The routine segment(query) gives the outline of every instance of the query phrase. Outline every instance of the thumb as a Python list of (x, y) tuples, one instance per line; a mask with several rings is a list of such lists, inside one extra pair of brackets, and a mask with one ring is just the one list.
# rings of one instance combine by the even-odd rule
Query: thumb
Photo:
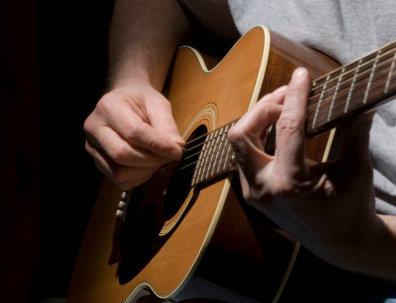
[(156, 102), (150, 102), (149, 116), (151, 126), (159, 133), (165, 138), (172, 142), (169, 146), (178, 149), (185, 144), (184, 140), (181, 136), (178, 128), (172, 113), (171, 103), (161, 94), (159, 92), (156, 99)]

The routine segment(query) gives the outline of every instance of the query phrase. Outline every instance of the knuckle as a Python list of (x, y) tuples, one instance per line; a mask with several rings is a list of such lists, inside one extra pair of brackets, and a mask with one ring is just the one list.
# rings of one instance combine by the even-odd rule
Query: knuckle
[(111, 107), (113, 102), (113, 99), (109, 94), (105, 94), (107, 95), (102, 96), (97, 103), (96, 108), (99, 112), (104, 113), (108, 112), (110, 107)]
[(244, 198), (246, 202), (250, 205), (255, 206), (255, 205), (265, 203), (269, 201), (269, 200), (272, 196), (268, 190), (267, 188), (260, 186), (251, 186), (248, 191), (247, 190), (244, 194)]
[(83, 125), (83, 129), (86, 134), (90, 134), (93, 133), (94, 127), (94, 122), (92, 118), (92, 115), (89, 115), (85, 120)]
[(279, 134), (290, 134), (296, 132), (300, 130), (302, 126), (302, 123), (298, 120), (292, 117), (288, 116), (284, 116), (279, 119), (276, 126), (277, 132)]
[(279, 176), (274, 176), (274, 179), (271, 185), (271, 194), (274, 196), (284, 196), (288, 195), (293, 192), (294, 188), (294, 182), (291, 182), (290, 178), (288, 178), (284, 176), (281, 176), (277, 175)]
[(125, 161), (125, 159), (127, 159), (129, 155), (129, 151), (125, 146), (121, 145), (113, 145), (109, 148), (108, 153), (109, 155), (112, 160), (116, 163), (121, 163)]
[(228, 138), (230, 142), (233, 145), (235, 145), (246, 137), (245, 136), (243, 129), (240, 127), (232, 127), (228, 132)]
[(284, 196), (291, 192), (291, 190), (289, 186), (288, 186), (284, 183), (276, 183), (278, 184), (274, 185), (271, 191), (273, 196)]
[(148, 136), (144, 136), (142, 127), (138, 124), (140, 123), (136, 123), (130, 122), (132, 123), (126, 123), (122, 132), (128, 142), (132, 143), (135, 142), (140, 142), (142, 137), (145, 138)]
[(257, 201), (261, 201), (266, 195), (268, 191), (268, 188), (266, 184), (261, 180), (254, 179), (256, 180), (250, 180), (248, 190), (247, 189), (244, 193), (244, 198), (249, 204), (253, 204)]

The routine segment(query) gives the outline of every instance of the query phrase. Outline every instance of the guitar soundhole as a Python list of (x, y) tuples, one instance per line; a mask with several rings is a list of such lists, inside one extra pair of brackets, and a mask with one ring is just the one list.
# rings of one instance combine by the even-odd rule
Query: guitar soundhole
[(163, 203), (163, 215), (165, 220), (171, 219), (178, 211), (186, 199), (191, 189), (191, 184), (193, 175), (199, 155), (206, 137), (207, 129), (204, 125), (200, 125), (188, 139), (184, 148), (185, 150), (183, 157), (177, 164), (176, 166), (168, 188), (166, 192), (166, 196)]

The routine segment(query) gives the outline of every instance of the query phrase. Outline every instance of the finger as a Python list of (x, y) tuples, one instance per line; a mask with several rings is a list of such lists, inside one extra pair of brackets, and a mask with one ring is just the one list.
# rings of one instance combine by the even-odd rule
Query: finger
[(153, 153), (159, 156), (171, 159), (179, 159), (182, 154), (182, 150), (179, 144), (177, 144), (173, 138), (166, 133), (159, 131), (151, 126), (143, 117), (144, 113), (140, 113), (139, 109), (133, 108), (131, 106), (127, 101), (121, 100), (115, 107), (112, 101), (98, 103), (98, 112), (103, 113), (102, 116), (106, 117), (108, 125), (112, 127), (122, 137), (129, 142), (144, 149), (148, 149)]
[(283, 174), (295, 178), (304, 178), (308, 175), (308, 171), (305, 160), (305, 128), (306, 110), (310, 87), (310, 79), (308, 71), (302, 68), (297, 68), (294, 72), (288, 87), (283, 106), (282, 112), (276, 125), (276, 137), (275, 164), (276, 169)]
[(94, 147), (86, 140), (86, 148), (87, 152), (91, 155), (94, 160), (95, 164), (100, 171), (110, 180), (116, 185), (123, 190), (128, 190), (148, 180), (151, 176), (157, 169), (152, 167), (139, 167), (120, 165), (115, 163), (99, 150)]
[(87, 134), (87, 140), (91, 146), (95, 146), (95, 148), (106, 154), (107, 157), (117, 164), (121, 165), (139, 167), (158, 167), (164, 163), (164, 157), (159, 156), (149, 151), (143, 149), (138, 146), (134, 146), (127, 142), (109, 127), (105, 126), (97, 129), (91, 134)]
[(272, 160), (272, 157), (266, 154), (262, 142), (263, 138), (262, 134), (266, 127), (274, 123), (277, 119), (281, 111), (281, 106), (274, 103), (263, 104), (261, 105), (255, 106), (242, 120), (235, 124), (228, 134), (229, 138), (235, 153), (238, 164), (242, 169), (247, 180), (252, 184), (256, 184), (256, 173), (266, 166), (266, 164)]
[(183, 139), (180, 135), (175, 121), (173, 117), (171, 105), (169, 101), (161, 94), (155, 91), (157, 101), (148, 103), (149, 110), (148, 111), (149, 122), (152, 127), (157, 130), (170, 136), (177, 144), (182, 146), (185, 143)]
[(284, 100), (284, 97), (287, 91), (288, 86), (286, 85), (285, 85), (278, 88), (271, 93), (265, 95), (256, 103), (269, 103), (282, 104)]
[(267, 127), (276, 122), (279, 116), (281, 108), (280, 103), (281, 105), (283, 101), (285, 96), (287, 86), (286, 88), (285, 86), (278, 89), (271, 93), (264, 96), (259, 102), (255, 104), (253, 108), (242, 117), (234, 126), (230, 131), (232, 136), (238, 135), (232, 132), (243, 132), (239, 135), (245, 136), (247, 133), (259, 139), (262, 144), (263, 135), (266, 131)]
[(242, 194), (243, 197), (246, 202), (249, 203), (251, 198), (250, 186), (248, 180), (247, 180), (241, 167), (239, 167), (238, 170), (239, 175), (240, 187)]

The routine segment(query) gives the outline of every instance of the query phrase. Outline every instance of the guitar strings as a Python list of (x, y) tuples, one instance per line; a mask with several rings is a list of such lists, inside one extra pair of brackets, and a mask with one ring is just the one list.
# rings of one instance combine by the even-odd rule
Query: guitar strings
[[(165, 172), (160, 176), (161, 179), (165, 179), (171, 176), (172, 176), (172, 181), (177, 183), (178, 184), (184, 184), (191, 181), (193, 181), (186, 177), (188, 177), (194, 174), (195, 170), (195, 166), (191, 166), (199, 162), (198, 161), (192, 162), (190, 164), (180, 168), (178, 170), (174, 171), (164, 171), (167, 169), (160, 169)], [(206, 163), (203, 166), (207, 168), (210, 167), (213, 163), (223, 159), (222, 157), (217, 157)], [(205, 181), (217, 176), (221, 174), (218, 173), (216, 174), (211, 176), (207, 178), (205, 178), (206, 180)], [(220, 164), (224, 164), (224, 162), (220, 162)], [(227, 171), (225, 171), (220, 172), (223, 173)], [(183, 180), (180, 183), (179, 180)], [(168, 169), (170, 168), (169, 166)]]
[[(192, 150), (196, 149), (213, 140), (217, 139), (220, 135), (216, 135), (212, 137), (212, 138), (208, 140), (202, 141), (201, 140), (206, 138), (207, 137), (212, 133), (218, 130), (219, 129), (216, 129), (205, 134), (197, 137), (191, 140), (186, 142), (185, 146), (183, 148), (183, 153), (191, 152)], [(179, 163), (181, 163), (187, 161), (195, 156), (199, 155), (202, 151), (198, 151), (186, 157), (181, 159)], [(172, 166), (172, 163), (170, 163), (162, 167), (167, 170), (167, 166)], [(188, 148), (185, 147), (190, 145), (194, 143), (197, 143)], [(224, 127), (233, 122), (231, 122), (226, 125), (222, 127)], [(198, 142), (198, 143), (195, 142), (199, 141)]]
[[(393, 55), (396, 49), (396, 41), (393, 42), (386, 45), (380, 49), (372, 52), (370, 53), (364, 57), (356, 60), (338, 68), (326, 74), (325, 74), (318, 78), (314, 81), (312, 82), (326, 82), (327, 77), (328, 77), (333, 74), (337, 74), (338, 72), (342, 72), (342, 68), (343, 69), (349, 68), (350, 69), (344, 72), (349, 72), (352, 67), (356, 65), (359, 66), (359, 65), (363, 66), (361, 63), (361, 61), (365, 63), (364, 65), (371, 62), (372, 61), (376, 58), (380, 51), (385, 51), (378, 57), (383, 57), (388, 55), (391, 54)], [(369, 60), (369, 58), (374, 56), (375, 57)]]
[[(320, 85), (314, 88), (320, 88), (324, 84), (329, 82), (330, 81), (326, 81), (326, 78), (341, 71), (341, 73), (336, 77), (331, 78), (331, 81), (336, 80), (340, 77), (345, 77), (345, 74), (349, 74), (353, 75), (357, 68), (360, 70), (364, 69), (364, 71), (367, 71), (367, 68), (371, 68), (371, 63), (374, 63), (375, 60), (382, 60), (390, 55), (393, 56), (396, 49), (396, 47), (385, 52), (378, 56), (378, 59), (377, 58), (377, 56), (368, 60), (368, 57), (372, 56), (373, 54), (369, 56), (365, 57), (367, 61), (363, 61), (364, 59), (359, 59), (363, 62), (358, 61), (353, 62), (347, 65), (341, 67), (319, 78), (312, 82), (321, 82), (321, 85)], [(386, 63), (390, 61), (386, 61), (382, 63)], [(345, 70), (342, 72), (343, 68)], [(349, 79), (351, 78), (346, 78)]]
[[(335, 74), (339, 71), (346, 68), (343, 73), (341, 73), (337, 76), (332, 78), (317, 86), (311, 88), (311, 95), (308, 102), (308, 110), (312, 109), (312, 108), (317, 106), (319, 102), (313, 102), (319, 95), (314, 93), (323, 89), (324, 85), (326, 84), (325, 92), (328, 92), (334, 89), (334, 91), (337, 84), (340, 88), (341, 87), (351, 81), (352, 81), (352, 77), (356, 74), (355, 78), (361, 78), (362, 76), (371, 72), (370, 67), (372, 63), (376, 60), (376, 57), (367, 61), (352, 68), (350, 68), (358, 62), (358, 61), (353, 62), (330, 73), (321, 77), (311, 83), (318, 82), (332, 74)], [(376, 73), (382, 72), (386, 71), (389, 63), (394, 61), (396, 58), (395, 56), (396, 46), (395, 47), (379, 55), (377, 60), (381, 60), (377, 65)], [(362, 87), (367, 79), (366, 77), (355, 82), (355, 87)], [(206, 136), (209, 136), (211, 132), (209, 132), (206, 134), (195, 138), (187, 143), (192, 143), (196, 141), (201, 139)], [(342, 94), (351, 89), (347, 87), (340, 90), (336, 93), (341, 95)], [(382, 60), (389, 55), (392, 57), (384, 61)], [(229, 123), (223, 127), (236, 122), (236, 120)], [(329, 88), (328, 83), (333, 83)], [(358, 73), (356, 73), (356, 69), (360, 69)], [(329, 98), (331, 96), (327, 96), (324, 101)], [(392, 75), (396, 72), (396, 68), (395, 71), (392, 71)], [(342, 81), (338, 81), (341, 77)], [(345, 75), (350, 75), (346, 78)], [(193, 148), (197, 148), (194, 145)], [(200, 143), (204, 144), (205, 142)], [(186, 149), (187, 152), (189, 149)], [(212, 131), (213, 132), (217, 130)]]
[[(340, 87), (350, 82), (354, 84), (355, 91), (357, 91), (356, 88), (362, 88), (370, 80), (366, 77), (362, 77), (365, 75), (371, 74), (371, 70), (366, 69), (362, 72), (356, 72), (359, 67), (355, 67), (355, 68), (344, 73), (330, 80), (330, 82), (337, 82), (337, 84), (331, 86), (324, 89), (324, 93), (329, 93), (330, 91), (334, 90), (334, 95), (335, 93), (340, 94), (351, 91), (351, 86), (342, 88), (341, 90), (337, 90), (336, 87)], [(316, 107), (319, 103), (320, 99), (316, 102), (315, 102), (318, 97), (322, 94), (320, 87), (322, 87), (322, 91), (325, 84), (321, 84), (320, 86), (313, 87), (311, 90), (312, 95), (309, 97), (309, 101), (308, 110), (312, 109), (312, 107)], [(395, 59), (389, 59), (385, 61), (378, 64), (375, 71), (375, 75), (378, 81), (378, 76), (384, 76), (389, 77), (389, 73), (385, 73), (388, 71), (387, 66), (383, 66), (393, 60)], [(337, 81), (341, 78), (347, 74), (351, 75), (351, 77), (348, 77), (342, 81)], [(327, 94), (326, 99), (332, 98), (334, 96), (330, 96)], [(320, 91), (320, 93), (314, 94), (315, 91)], [(361, 78), (356, 81), (352, 80), (357, 78)], [(391, 77), (394, 73), (394, 71), (391, 71)]]
[[(193, 174), (195, 170), (195, 165), (193, 168), (192, 166), (198, 163), (199, 159), (195, 161), (189, 161), (193, 158), (200, 154), (203, 151), (201, 150), (195, 153), (188, 156), (180, 160), (177, 164), (177, 166), (184, 165), (178, 168), (175, 173), (173, 170), (169, 172), (165, 172), (175, 165), (174, 163), (170, 163), (162, 167), (160, 170), (164, 172), (160, 178), (167, 178), (173, 174), (178, 179), (186, 178), (187, 175)], [(194, 145), (186, 150), (190, 151), (196, 148), (205, 144), (209, 146), (210, 142), (217, 139), (224, 134), (220, 132), (220, 133), (216, 134), (209, 139)], [(206, 161), (203, 165), (204, 168), (211, 167), (213, 166), (213, 163), (220, 163), (217, 165), (224, 165), (223, 157), (221, 155), (213, 158), (209, 161)], [(208, 136), (217, 130), (214, 130), (206, 134), (193, 139), (187, 142), (186, 145), (190, 145), (193, 143), (197, 142), (198, 138), (201, 139)], [(180, 175), (180, 172), (184, 171), (191, 168), (191, 171), (189, 171), (185, 174)], [(225, 128), (236, 121), (233, 121), (222, 127)], [(226, 137), (225, 142), (229, 141)]]
[[(169, 169), (174, 166), (174, 162), (169, 163), (161, 167), (161, 171), (165, 172), (161, 176), (161, 178), (167, 178), (171, 175), (177, 175), (181, 171), (185, 170), (198, 163), (199, 159), (195, 161), (191, 161), (191, 159), (199, 155), (202, 151), (200, 150), (186, 157), (181, 159), (176, 165), (183, 165), (177, 169), (179, 170), (174, 173), (173, 171), (165, 173)], [(217, 139), (222, 134), (216, 134), (210, 139), (203, 142), (199, 142), (188, 149), (184, 151), (191, 151), (212, 141)], [(208, 136), (217, 130), (215, 130), (203, 135), (202, 135), (187, 142), (186, 145), (191, 145), (191, 143), (195, 143), (199, 140), (204, 138)], [(179, 179), (184, 178), (195, 171), (195, 165), (190, 173), (178, 176)], [(207, 166), (212, 164), (212, 163), (222, 158), (216, 157), (204, 165)], [(234, 122), (230, 122), (223, 127), (225, 127)], [(182, 163), (186, 163), (184, 166)]]
[[(377, 103), (388, 98), (396, 93), (393, 81), (392, 82), (388, 81), (383, 81), (394, 76), (395, 72), (393, 71), (389, 72), (384, 69), (378, 69), (374, 79), (370, 73), (370, 76), (374, 81), (367, 80), (357, 81), (353, 84), (354, 88), (353, 90), (349, 89), (333, 90), (333, 96), (327, 96), (321, 100), (314, 100), (318, 102), (312, 102), (313, 105), (308, 109), (307, 118), (307, 126), (308, 130), (313, 131), (318, 129), (325, 124), (347, 115), (361, 106), (372, 107)], [(384, 90), (384, 87), (389, 88), (390, 83), (392, 87), (392, 91)], [(314, 110), (312, 110), (312, 106), (316, 106)], [(341, 100), (345, 102), (338, 102)]]
[[(309, 102), (308, 109), (318, 105), (319, 102), (312, 101), (319, 97), (318, 96), (322, 94), (324, 88), (324, 92), (328, 92), (334, 89), (338, 93), (344, 92), (345, 94), (345, 89), (349, 91), (351, 87), (347, 87), (338, 92), (335, 88), (336, 86), (340, 87), (348, 83), (353, 81), (353, 78), (362, 78), (361, 79), (353, 83), (357, 85), (364, 83), (369, 78), (363, 78), (362, 76), (372, 72), (372, 68), (374, 67), (374, 63), (377, 61), (375, 73), (383, 72), (388, 70), (391, 74), (387, 74), (388, 77), (393, 75), (395, 71), (387, 69), (390, 63), (395, 61), (395, 52), (396, 48), (393, 48), (381, 54), (378, 54), (377, 56), (366, 61), (362, 64), (357, 61), (340, 68), (312, 82), (315, 83), (321, 81), (332, 75), (336, 74), (341, 71), (341, 73), (335, 77), (334, 76), (328, 80), (320, 83), (320, 85), (314, 86), (311, 89), (311, 95), (309, 98)], [(338, 81), (341, 77), (342, 81)], [(315, 92), (319, 92), (316, 95)], [(355, 66), (356, 62), (358, 64)], [(344, 69), (344, 72), (341, 70)], [(330, 82), (330, 86), (328, 86)]]
[[(340, 90), (333, 86), (324, 90), (324, 94), (327, 96), (321, 100), (319, 100), (317, 95), (314, 95), (309, 98), (309, 102), (308, 110), (312, 110), (313, 107), (317, 107), (320, 102), (324, 104), (328, 102), (330, 98), (333, 103), (336, 99), (334, 94), (338, 94), (340, 96), (345, 96), (349, 98), (353, 91), (347, 87)], [(340, 82), (339, 87), (348, 82), (351, 82), (351, 88), (353, 85), (354, 92), (360, 92), (357, 90), (362, 88), (369, 83), (367, 79), (363, 79), (356, 81), (349, 79), (344, 80), (346, 81)], [(383, 77), (385, 69), (377, 69), (376, 79), (377, 81), (379, 76)], [(369, 73), (366, 71), (358, 74), (355, 78), (360, 77), (363, 75)], [(342, 103), (340, 104), (334, 104), (337, 105), (345, 105)], [(331, 90), (333, 92), (331, 95)]]
[[(217, 138), (218, 138), (218, 136), (214, 136), (212, 139), (202, 142), (197, 143), (199, 144), (194, 145), (190, 148), (186, 149), (182, 149), (184, 153), (189, 152)], [(195, 156), (199, 155), (201, 152), (202, 151), (198, 151), (186, 157), (181, 159), (178, 163), (182, 163), (188, 161)], [(170, 163), (162, 167), (167, 170), (168, 166), (172, 166), (172, 163)], [(193, 141), (197, 141), (196, 138), (192, 140), (187, 142), (186, 145), (187, 145), (193, 142)], [(206, 134), (199, 137), (201, 139), (207, 136), (207, 134)], [(187, 166), (191, 164), (192, 163), (196, 163), (197, 161), (193, 162), (190, 162)]]
[[(211, 131), (207, 132), (207, 133), (197, 137), (187, 142), (185, 146), (190, 145), (190, 144), (203, 139), (206, 137), (208, 137), (213, 133), (220, 130), (221, 129), (223, 129), (231, 125), (231, 126), (236, 123), (239, 119), (237, 119), (235, 120), (230, 122), (221, 127)], [(198, 143), (200, 144), (195, 145), (191, 148), (186, 149), (184, 150), (185, 152), (195, 148), (198, 146), (205, 144), (205, 143), (218, 138), (218, 137), (223, 134), (220, 133), (220, 134), (214, 136), (209, 140)]]
[[(205, 144), (209, 144), (210, 141), (216, 140), (219, 136), (220, 135), (215, 135), (210, 139), (199, 143), (187, 149), (184, 150), (186, 151), (190, 151), (199, 147)], [(186, 145), (190, 145), (195, 142), (202, 139), (203, 137), (208, 136), (213, 132), (210, 132), (210, 133), (200, 136), (188, 142)], [(182, 162), (188, 161), (191, 157), (196, 156), (200, 153), (201, 153), (201, 151), (197, 151), (197, 152), (182, 160)], [(205, 165), (210, 166), (212, 165), (214, 161), (218, 161), (220, 159), (216, 158), (214, 159)], [(197, 161), (188, 163), (187, 166), (190, 166), (197, 163), (199, 161), (197, 160)], [(353, 70), (350, 70), (346, 72), (345, 71), (344, 75), (348, 73), (353, 73)], [(359, 74), (367, 73), (369, 71), (365, 70), (364, 72)], [(362, 81), (358, 81), (357, 84), (362, 83)], [(186, 167), (181, 167), (181, 170), (185, 168)], [(381, 65), (385, 65), (383, 61)], [(332, 89), (331, 86), (328, 90)], [(236, 122), (234, 121), (229, 124)], [(334, 81), (334, 79), (331, 80)], [(346, 81), (343, 82), (346, 83)], [(366, 65), (368, 64), (367, 62)], [(383, 68), (382, 71), (384, 70)]]
[[(381, 54), (374, 52), (364, 58), (368, 58), (376, 54), (376, 56), (363, 62), (356, 61), (351, 63), (317, 79), (311, 83), (315, 84), (321, 81), (323, 82), (311, 88), (311, 96), (309, 97), (308, 110), (318, 106), (319, 102), (315, 102), (315, 99), (321, 94), (323, 89), (325, 93), (333, 90), (340, 95), (350, 90), (350, 87), (343, 87), (346, 84), (360, 77), (354, 84), (356, 88), (361, 88), (366, 84), (367, 78), (360, 78), (363, 76), (371, 73), (374, 62), (377, 61), (376, 69), (374, 72), (378, 75), (380, 72), (381, 80), (383, 75), (389, 77), (393, 76), (396, 71), (388, 70), (388, 64), (395, 61), (395, 55), (396, 47), (394, 47)], [(184, 179), (194, 173), (195, 167), (194, 165), (198, 163), (199, 159), (195, 161), (188, 161), (192, 158), (200, 154), (203, 150), (200, 150), (181, 160), (179, 164), (187, 163), (174, 174), (174, 175), (177, 180)], [(201, 140), (206, 138), (214, 132), (219, 130), (220, 128), (197, 137), (187, 142), (183, 149), (185, 153), (191, 151), (207, 144), (211, 141), (219, 138), (220, 134), (213, 135), (209, 140)], [(213, 162), (217, 162), (220, 158), (216, 157), (205, 163), (205, 166), (211, 166)], [(328, 103), (330, 96), (326, 96), (324, 100), (321, 100), (322, 104)], [(236, 120), (223, 126), (223, 128), (238, 121)], [(337, 91), (336, 86), (344, 88)], [(182, 184), (189, 182), (189, 177), (187, 180), (181, 183)], [(170, 176), (167, 174), (161, 177), (165, 178)], [(168, 169), (165, 165), (162, 170), (166, 170)], [(330, 76), (336, 74), (340, 72), (337, 76)], [(190, 170), (186, 171), (187, 168), (191, 168)], [(323, 88), (325, 84), (327, 88)], [(330, 79), (326, 80), (328, 76)]]
[[(333, 82), (335, 84), (329, 87), (326, 87), (325, 91), (330, 91), (335, 87), (340, 77), (344, 80), (340, 82), (339, 81), (338, 86), (341, 86), (349, 82), (355, 73), (356, 69), (362, 70), (362, 67), (366, 66), (367, 67), (374, 62), (375, 58), (365, 62), (363, 65), (361, 64), (351, 69), (345, 71), (336, 77), (334, 77), (327, 81), (327, 83)], [(396, 47), (395, 47), (379, 56), (379, 60), (380, 59), (389, 55), (394, 56), (386, 61), (382, 61), (376, 66), (379, 67), (375, 70), (378, 72), (385, 71), (384, 65), (396, 59), (394, 55), (396, 50)], [(213, 132), (217, 131), (221, 128), (211, 131), (206, 134), (197, 137), (187, 142), (185, 146), (190, 145), (195, 142), (202, 139), (207, 136), (208, 136)], [(318, 102), (311, 101), (318, 97), (319, 94), (309, 96), (309, 101), (308, 109), (317, 106)], [(205, 141), (195, 145), (190, 148), (184, 148), (184, 152), (186, 152), (205, 144)], [(313, 94), (317, 90), (323, 89), (324, 83), (323, 83), (310, 89)], [(364, 74), (372, 71), (366, 69), (356, 74), (356, 77), (360, 77)], [(364, 83), (365, 79), (360, 79), (354, 84), (358, 85)], [(238, 119), (230, 122), (222, 127), (223, 128), (238, 121)], [(312, 82), (314, 83), (319, 81), (327, 76), (325, 75)], [(355, 64), (355, 62), (343, 67), (346, 68)], [(330, 75), (337, 72), (337, 70), (328, 74)], [(337, 93), (345, 92), (345, 88), (342, 90)], [(346, 78), (344, 77), (348, 74), (352, 76)], [(218, 138), (218, 136), (214, 136), (211, 140)], [(347, 87), (346, 90), (350, 90)]]

